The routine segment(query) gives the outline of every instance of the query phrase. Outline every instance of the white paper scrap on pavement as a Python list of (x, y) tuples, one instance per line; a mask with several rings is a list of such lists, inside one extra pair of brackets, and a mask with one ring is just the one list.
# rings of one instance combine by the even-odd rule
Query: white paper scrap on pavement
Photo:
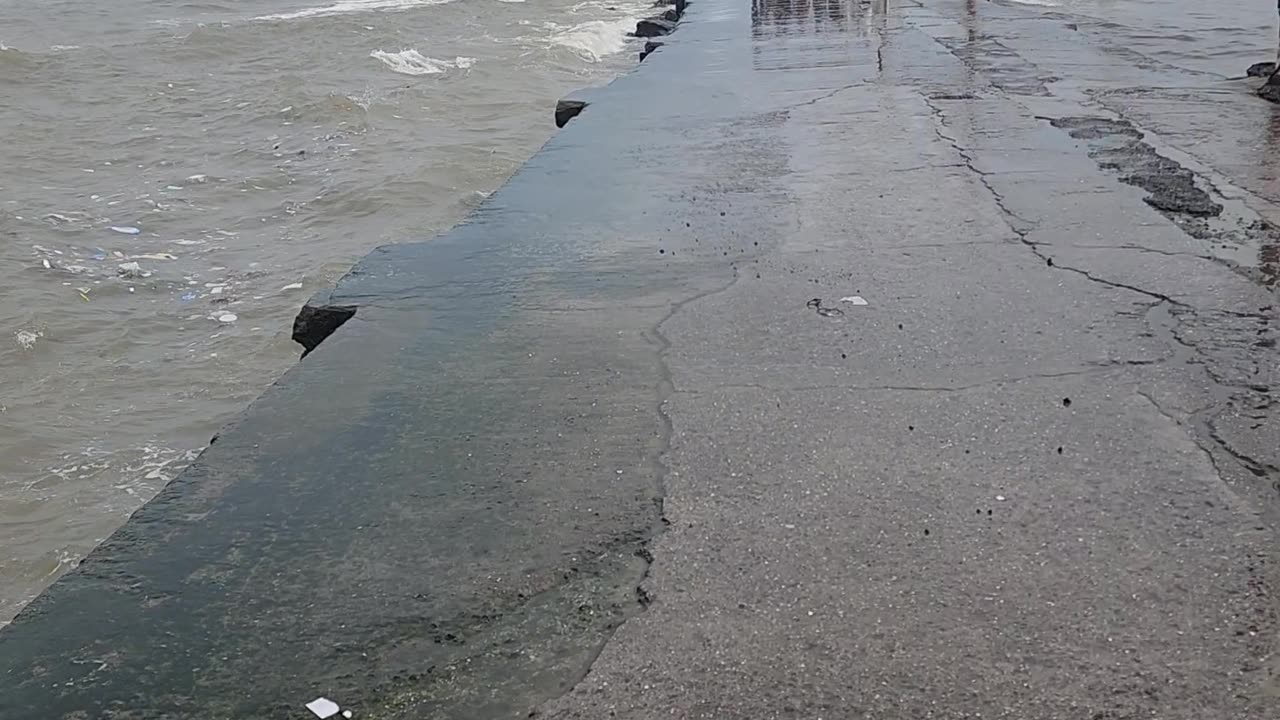
[(325, 720), (339, 713), (340, 709), (338, 705), (332, 701), (324, 697), (320, 697), (308, 703), (304, 706), (321, 720)]
[(869, 304), (865, 299), (860, 296), (848, 296), (841, 298), (840, 302), (847, 302), (857, 306), (865, 306)]

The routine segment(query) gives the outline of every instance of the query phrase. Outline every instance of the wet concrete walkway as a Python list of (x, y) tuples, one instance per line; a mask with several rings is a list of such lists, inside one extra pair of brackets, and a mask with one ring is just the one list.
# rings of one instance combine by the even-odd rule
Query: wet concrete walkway
[[(7, 718), (307, 718), (303, 703), (324, 694), (364, 718), (506, 717), (911, 718), (1272, 718), (1277, 700), (1274, 536), (1279, 445), (1269, 401), (1276, 359), (1268, 197), (1258, 174), (1205, 161), (1175, 118), (1165, 134), (1147, 131), (1160, 107), (1127, 99), (1169, 70), (1124, 63), (1105, 36), (1042, 10), (983, 2), (798, 3), (703, 0), (640, 70), (585, 96), (590, 105), (466, 224), (431, 242), (386, 247), (365, 259), (329, 299), (357, 313), (223, 434), (188, 472), (0, 634), (0, 716)], [(1261, 115), (1270, 108), (1227, 81), (1213, 81), (1226, 106)]]

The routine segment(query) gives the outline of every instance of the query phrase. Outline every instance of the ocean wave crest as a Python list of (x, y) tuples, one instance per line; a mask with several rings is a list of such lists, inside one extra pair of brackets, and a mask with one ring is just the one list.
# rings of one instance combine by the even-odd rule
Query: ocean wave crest
[(564, 29), (555, 29), (552, 33), (550, 39), (551, 44), (569, 49), (588, 62), (598, 62), (604, 58), (624, 50), (628, 39), (627, 33), (635, 29), (636, 20), (630, 16), (613, 20), (592, 20)]
[(454, 0), (340, 0), (332, 4), (276, 14), (260, 16), (253, 19), (262, 21), (303, 19), (357, 13), (363, 13), (381, 11), (403, 11), (424, 6), (446, 4)]

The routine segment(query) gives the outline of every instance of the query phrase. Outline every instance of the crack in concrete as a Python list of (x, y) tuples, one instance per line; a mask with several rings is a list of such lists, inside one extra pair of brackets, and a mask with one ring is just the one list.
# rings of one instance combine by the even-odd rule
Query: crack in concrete
[[(1033, 253), (1051, 267), (1076, 273), (1094, 282), (1116, 288), (1125, 289), (1173, 304), (1183, 306), (1182, 303), (1166, 295), (1127, 284), (1098, 277), (1086, 270), (1054, 263), (1050, 257), (1039, 250), (1039, 243), (1029, 239), (1028, 235), (1038, 224), (1021, 217), (1007, 206), (1005, 199), (987, 180), (987, 173), (975, 167), (972, 158), (967, 149), (961, 146), (956, 139), (945, 134), (940, 128), (945, 125), (945, 116), (941, 109), (930, 102), (926, 96), (922, 96), (939, 121), (934, 128), (938, 137), (949, 144), (964, 161), (965, 165), (978, 176), (980, 182), (992, 196), (996, 205), (1005, 216), (1005, 223)], [(1021, 228), (1009, 221), (1010, 217), (1028, 226)]]
[(929, 169), (940, 168), (972, 168), (964, 163), (948, 163), (944, 164), (927, 164), (903, 168), (892, 169), (887, 172), (894, 173), (900, 173), (911, 172)]
[(1172, 257), (1183, 256), (1203, 260), (1216, 262), (1218, 260), (1210, 256), (1191, 252), (1165, 250), (1132, 244), (1118, 245), (1096, 245), (1074, 244), (1069, 247), (1081, 249), (1114, 250), (1131, 250), (1143, 253), (1149, 253)]
[[(1041, 244), (1027, 236), (1038, 226), (1011, 211), (1001, 194), (987, 180), (987, 173), (973, 166), (973, 156), (957, 140), (942, 131), (946, 124), (945, 112), (928, 100), (927, 96), (922, 96), (936, 117), (935, 133), (942, 140), (948, 143), (989, 192), (1009, 228), (1031, 252), (1051, 267), (1073, 273), (1104, 286), (1128, 290), (1156, 300), (1149, 306), (1146, 321), (1155, 334), (1184, 348), (1192, 355), (1185, 362), (1200, 365), (1211, 382), (1229, 393), (1229, 398), (1233, 399), (1256, 388), (1231, 381), (1213, 369), (1213, 358), (1195, 343), (1185, 339), (1177, 332), (1185, 315), (1199, 316), (1203, 311), (1160, 292), (1097, 276), (1088, 270), (1056, 263), (1040, 249)], [(1193, 427), (1200, 426), (1205, 436), (1249, 473), (1260, 478), (1280, 474), (1280, 468), (1253, 458), (1230, 445), (1213, 424), (1213, 418), (1204, 419), (1204, 415), (1219, 407), (1225, 413), (1227, 399), (1217, 401), (1187, 414)], [(1208, 458), (1219, 478), (1225, 482), (1218, 459), (1197, 432), (1189, 430), (1188, 437)], [(1192, 254), (1157, 250), (1140, 246), (1122, 246), (1122, 248), (1171, 256), (1186, 255), (1216, 263), (1216, 258)], [(1150, 312), (1167, 306), (1171, 327), (1150, 321)], [(1148, 393), (1137, 391), (1164, 416), (1184, 427), (1182, 422), (1168, 412)], [(1264, 314), (1219, 310), (1224, 315), (1248, 319), (1269, 320)], [(1272, 485), (1280, 491), (1280, 481)], [(1025, 224), (1021, 229), (1014, 221)]]
[[(1183, 303), (1161, 293), (1147, 290), (1129, 284), (1098, 277), (1086, 270), (1079, 268), (1057, 264), (1053, 264), (1051, 267), (1078, 274), (1096, 283), (1112, 287), (1131, 291), (1181, 307), (1190, 307)], [(1047, 262), (1049, 258), (1040, 253), (1037, 247), (1032, 251)]]
[(790, 105), (784, 106), (782, 110), (791, 110), (816, 104), (848, 90), (868, 84), (865, 80), (839, 87), (816, 97)]
[(1210, 436), (1217, 445), (1245, 469), (1256, 477), (1265, 478), (1280, 472), (1280, 468), (1273, 465), (1256, 459), (1232, 446), (1229, 441), (1223, 438), (1214, 422), (1219, 417), (1227, 411), (1224, 407), (1219, 413), (1204, 422)]
[(734, 383), (718, 385), (709, 390), (675, 390), (676, 394), (694, 396), (707, 393), (721, 391), (754, 390), (780, 393), (820, 391), (954, 393), (1031, 381), (1106, 374), (1120, 368), (1163, 364), (1165, 358), (1155, 359), (1114, 360), (1092, 363), (1090, 368), (1069, 371), (1038, 373), (993, 379), (974, 383), (953, 386), (897, 385), (892, 384), (872, 385), (820, 384), (790, 386), (753, 383)]

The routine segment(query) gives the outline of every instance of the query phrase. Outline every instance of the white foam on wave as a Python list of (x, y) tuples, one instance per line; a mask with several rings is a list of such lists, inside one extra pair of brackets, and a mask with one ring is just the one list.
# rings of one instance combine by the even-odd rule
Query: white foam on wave
[(262, 21), (279, 20), (289, 20), (333, 16), (354, 13), (364, 13), (382, 11), (406, 11), (417, 7), (446, 4), (454, 0), (341, 0), (328, 5), (309, 8), (283, 13), (260, 16), (253, 19)]
[(441, 74), (453, 69), (468, 69), (474, 65), (476, 59), (459, 56), (452, 60), (441, 60), (425, 56), (412, 49), (408, 49), (393, 53), (380, 50), (376, 50), (370, 53), (370, 57), (376, 58), (393, 71), (401, 74), (418, 76), (422, 75)]
[(611, 20), (594, 20), (581, 23), (566, 29), (556, 29), (549, 38), (552, 44), (570, 49), (586, 61), (597, 62), (608, 56), (618, 53), (626, 47), (627, 33), (635, 28), (636, 19), (628, 17)]

